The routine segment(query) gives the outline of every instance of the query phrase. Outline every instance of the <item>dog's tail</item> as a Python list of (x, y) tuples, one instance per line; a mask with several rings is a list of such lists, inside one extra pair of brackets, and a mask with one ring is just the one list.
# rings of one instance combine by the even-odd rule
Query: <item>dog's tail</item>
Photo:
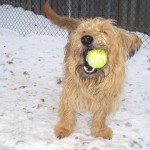
[(62, 28), (66, 29), (70, 31), (75, 30), (79, 24), (80, 20), (79, 19), (75, 19), (63, 16), (60, 16), (55, 13), (49, 5), (48, 0), (44, 5), (44, 11), (46, 16), (50, 19), (52, 23)]

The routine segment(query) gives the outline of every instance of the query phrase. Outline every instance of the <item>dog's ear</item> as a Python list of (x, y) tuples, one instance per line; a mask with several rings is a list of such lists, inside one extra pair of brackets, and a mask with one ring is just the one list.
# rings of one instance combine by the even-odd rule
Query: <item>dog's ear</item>
[(142, 40), (135, 34), (122, 29), (119, 29), (119, 37), (121, 41), (120, 41), (121, 43), (122, 51), (125, 59), (130, 58), (138, 51), (142, 43)]
[(78, 26), (80, 24), (80, 20), (79, 19), (75, 19), (63, 16), (60, 16), (55, 13), (49, 5), (48, 0), (44, 5), (44, 9), (43, 7), (45, 15), (50, 19), (52, 23), (64, 29), (67, 29), (69, 31), (75, 30)]

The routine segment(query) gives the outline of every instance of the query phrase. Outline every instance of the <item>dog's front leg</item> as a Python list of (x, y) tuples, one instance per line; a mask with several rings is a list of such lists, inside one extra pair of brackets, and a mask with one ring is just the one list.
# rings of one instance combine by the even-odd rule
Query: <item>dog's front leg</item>
[(62, 95), (59, 107), (59, 113), (60, 119), (55, 128), (55, 136), (56, 134), (57, 138), (60, 138), (61, 140), (61, 138), (69, 136), (73, 131), (74, 129), (74, 127), (76, 123), (76, 112), (70, 107), (69, 102), (66, 97), (63, 97)]
[(107, 113), (102, 111), (103, 110), (98, 110), (98, 111), (94, 113), (92, 123), (92, 134), (97, 137), (102, 137), (106, 139), (111, 139), (112, 137), (112, 133), (113, 133), (111, 129), (107, 127), (106, 122), (106, 118), (108, 114)]

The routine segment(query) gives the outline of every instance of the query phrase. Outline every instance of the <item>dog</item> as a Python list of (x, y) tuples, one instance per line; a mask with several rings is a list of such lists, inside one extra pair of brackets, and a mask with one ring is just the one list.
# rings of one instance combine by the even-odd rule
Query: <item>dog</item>
[[(139, 49), (142, 43), (141, 39), (135, 34), (127, 31), (116, 26), (115, 21), (111, 19), (106, 19), (99, 17), (92, 19), (83, 19), (71, 18), (59, 15), (54, 12), (47, 2), (44, 5), (44, 10), (45, 14), (51, 22), (61, 28), (65, 29), (70, 32), (69, 39), (67, 44), (65, 48), (64, 67), (64, 72), (62, 94), (61, 92), (59, 107), (59, 115), (60, 119), (55, 127), (55, 135), (59, 138), (67, 137), (73, 132), (76, 122), (76, 113), (80, 110), (84, 109), (89, 111), (94, 115), (92, 116), (91, 131), (92, 135), (96, 137), (101, 137), (107, 139), (111, 139), (113, 133), (111, 129), (107, 126), (106, 121), (107, 116), (111, 113), (115, 111), (118, 105), (119, 99), (124, 81), (125, 77), (126, 64), (126, 60), (132, 57)], [(87, 52), (93, 49), (99, 49), (99, 48), (103, 49), (107, 54), (108, 60), (105, 66), (99, 69), (92, 68), (86, 61), (86, 56)]]

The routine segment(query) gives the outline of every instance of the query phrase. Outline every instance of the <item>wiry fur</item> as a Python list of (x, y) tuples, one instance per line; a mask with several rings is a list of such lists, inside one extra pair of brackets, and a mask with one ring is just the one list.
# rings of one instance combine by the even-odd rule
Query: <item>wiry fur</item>
[[(71, 31), (69, 40), (66, 46), (64, 63), (65, 67), (65, 72), (63, 82), (63, 88), (60, 99), (59, 110), (60, 119), (58, 123), (55, 128), (55, 132), (56, 136), (60, 138), (65, 137), (71, 134), (74, 128), (76, 121), (76, 112), (81, 109), (87, 109), (93, 113), (92, 126), (92, 134), (97, 137), (110, 138), (112, 137), (112, 130), (106, 126), (106, 118), (109, 114), (115, 110), (119, 100), (119, 97), (124, 80), (125, 74), (125, 63), (126, 59), (132, 56), (139, 48), (142, 42), (140, 38), (134, 34), (122, 29), (115, 26), (115, 22), (112, 20), (106, 20), (102, 18), (88, 19), (76, 19), (65, 17), (59, 16), (49, 7), (48, 2), (44, 5), (44, 9), (47, 16), (52, 22), (60, 27)], [(91, 35), (94, 39), (92, 44), (92, 48), (103, 48), (107, 52), (108, 58), (108, 62), (102, 69), (98, 69), (96, 73), (91, 75), (86, 74), (83, 69), (83, 54), (85, 50), (85, 46), (81, 42), (81, 38), (85, 35)]]

